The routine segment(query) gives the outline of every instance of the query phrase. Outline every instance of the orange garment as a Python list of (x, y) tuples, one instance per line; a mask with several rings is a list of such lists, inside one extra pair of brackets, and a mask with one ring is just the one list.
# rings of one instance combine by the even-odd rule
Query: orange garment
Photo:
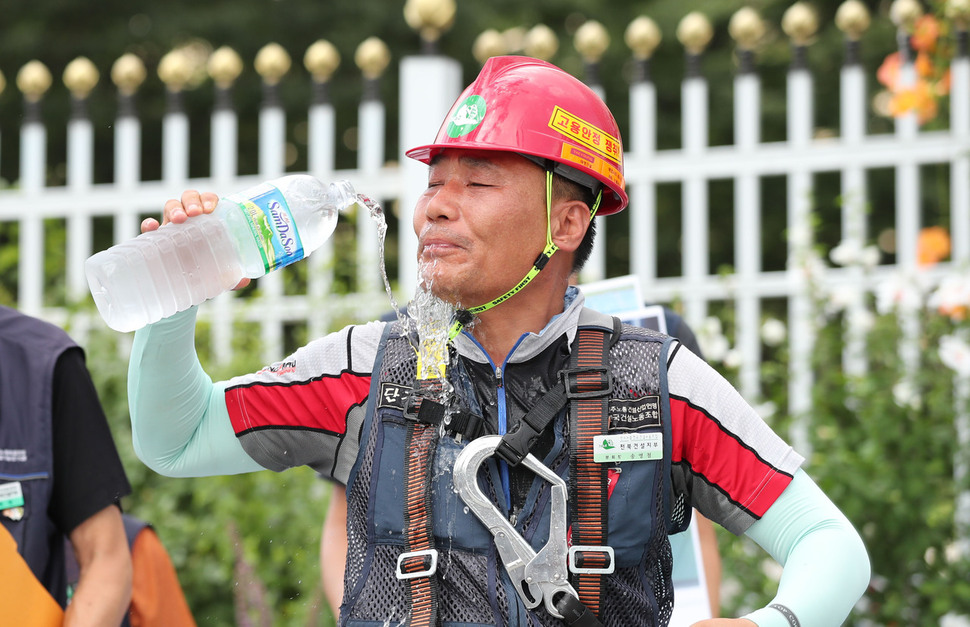
[(196, 627), (196, 623), (187, 604), (175, 570), (167, 552), (157, 535), (151, 528), (147, 527), (138, 533), (132, 547), (133, 579), (132, 597), (129, 616), (132, 627)]
[(4, 623), (24, 627), (59, 627), (63, 621), (63, 611), (56, 601), (33, 574), (30, 568), (18, 552), (16, 542), (7, 529), (0, 525), (0, 606)]

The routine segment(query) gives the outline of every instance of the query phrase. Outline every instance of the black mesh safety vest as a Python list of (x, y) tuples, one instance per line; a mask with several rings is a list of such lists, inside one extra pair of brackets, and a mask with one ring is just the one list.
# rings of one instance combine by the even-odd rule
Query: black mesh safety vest
[[(615, 380), (609, 406), (611, 433), (659, 433), (664, 445), (664, 458), (650, 461), (622, 461), (611, 464), (612, 489), (608, 504), (609, 544), (615, 551), (616, 571), (604, 577), (604, 606), (599, 617), (604, 626), (667, 625), (673, 608), (672, 558), (667, 535), (687, 527), (687, 510), (682, 502), (672, 502), (670, 483), (670, 422), (665, 363), (671, 338), (651, 330), (624, 325), (619, 339), (610, 350), (608, 365)], [(348, 481), (348, 553), (340, 625), (354, 626), (408, 623), (409, 607), (407, 582), (396, 577), (397, 557), (405, 551), (404, 508), (405, 404), (416, 375), (416, 353), (395, 322), (386, 330), (373, 371), (367, 413), (361, 433), (361, 450)], [(515, 592), (499, 559), (490, 533), (467, 508), (452, 486), (451, 469), (464, 443), (442, 433), (436, 442), (430, 486), (435, 546), (439, 553), (435, 575), (440, 595), (438, 622), (444, 626), (524, 625), (563, 625), (541, 607), (528, 611)], [(569, 349), (566, 335), (550, 339), (547, 348), (523, 361), (505, 364), (504, 380), (522, 385), (505, 385), (503, 401), (516, 408), (529, 408), (567, 364)], [(492, 368), (453, 352), (448, 377), (462, 408), (484, 415), (493, 432), (496, 394)], [(537, 551), (546, 543), (549, 530), (549, 484), (537, 478), (521, 491), (521, 502), (515, 505), (515, 527)], [(554, 420), (542, 451), (533, 451), (547, 466), (569, 482), (569, 440), (567, 410)], [(503, 493), (498, 462), (492, 457), (482, 466), (478, 482), (501, 511), (512, 510)], [(612, 327), (612, 318), (585, 309), (579, 323)], [(510, 420), (518, 419), (511, 409)]]

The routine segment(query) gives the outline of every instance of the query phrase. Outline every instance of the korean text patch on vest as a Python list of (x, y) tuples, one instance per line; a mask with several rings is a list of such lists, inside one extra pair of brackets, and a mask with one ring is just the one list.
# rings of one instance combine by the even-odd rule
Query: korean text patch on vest
[(630, 400), (609, 400), (609, 431), (637, 431), (647, 427), (660, 427), (660, 396), (645, 396), (641, 398)]
[(387, 382), (382, 382), (381, 384), (378, 408), (389, 408), (404, 409), (408, 397), (411, 391), (411, 387), (403, 385)]

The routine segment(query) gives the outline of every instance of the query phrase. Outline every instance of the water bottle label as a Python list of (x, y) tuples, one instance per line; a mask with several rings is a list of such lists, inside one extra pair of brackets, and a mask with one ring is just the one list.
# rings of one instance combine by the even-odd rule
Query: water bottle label
[(304, 258), (304, 249), (291, 212), (281, 192), (275, 186), (264, 184), (254, 189), (256, 193), (248, 196), (232, 195), (226, 197), (240, 206), (244, 213), (263, 260), (265, 270), (269, 272)]

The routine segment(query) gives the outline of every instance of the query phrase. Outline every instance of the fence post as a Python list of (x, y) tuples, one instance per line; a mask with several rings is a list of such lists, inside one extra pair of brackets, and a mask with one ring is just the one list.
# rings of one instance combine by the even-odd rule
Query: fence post
[[(685, 156), (702, 158), (708, 147), (708, 85), (701, 73), (701, 63), (702, 53), (712, 38), (713, 32), (711, 24), (705, 16), (696, 11), (685, 16), (678, 25), (677, 36), (686, 49), (686, 68), (682, 88), (682, 148)], [(682, 203), (683, 277), (687, 284), (703, 284), (709, 272), (709, 204), (708, 181), (695, 171), (684, 173)], [(700, 328), (707, 314), (707, 297), (695, 290), (689, 290), (684, 293), (685, 318), (693, 328)]]
[(172, 189), (182, 189), (188, 178), (189, 146), (189, 122), (184, 109), (183, 90), (190, 76), (192, 69), (186, 56), (181, 50), (177, 49), (164, 54), (159, 64), (158, 71), (159, 77), (166, 86), (166, 108), (162, 124), (162, 180)]
[[(741, 355), (739, 389), (743, 396), (753, 403), (760, 397), (760, 362), (761, 344), (759, 331), (761, 315), (760, 297), (754, 289), (761, 269), (761, 209), (760, 176), (748, 170), (736, 176), (734, 187), (734, 219), (736, 290), (736, 346)], [(730, 34), (737, 41), (739, 68), (735, 81), (734, 110), (735, 146), (739, 153), (749, 156), (756, 151), (760, 142), (760, 81), (755, 71), (753, 50), (764, 35), (764, 25), (760, 17), (753, 9), (743, 8), (734, 14), (730, 22)]]
[[(390, 53), (386, 45), (375, 36), (361, 43), (356, 52), (355, 60), (363, 75), (363, 92), (359, 108), (358, 167), (363, 176), (376, 175), (384, 162), (385, 118), (385, 109), (380, 97), (380, 79), (390, 60)], [(374, 294), (379, 291), (381, 282), (379, 269), (378, 230), (377, 225), (365, 207), (358, 207), (356, 224), (357, 232), (357, 292), (364, 294)]]
[(951, 199), (952, 259), (956, 264), (970, 265), (970, 56), (967, 26), (955, 32), (956, 44), (956, 52), (951, 62), (951, 110), (950, 128), (956, 145), (964, 147), (952, 157), (951, 168)]
[(630, 207), (629, 211), (630, 231), (629, 251), (631, 262), (631, 273), (638, 277), (643, 288), (653, 284), (657, 277), (657, 229), (656, 182), (649, 177), (649, 161), (655, 157), (656, 149), (657, 99), (656, 88), (650, 77), (650, 58), (661, 40), (661, 33), (654, 21), (642, 15), (630, 23), (626, 32), (626, 40), (634, 55), (634, 72), (630, 92), (630, 124), (629, 151), (632, 157), (626, 170)]
[[(869, 12), (862, 3), (847, 3), (841, 6), (836, 15), (837, 26), (845, 33), (844, 46), (844, 59), (840, 74), (840, 130), (841, 142), (848, 146), (858, 146), (863, 142), (866, 134), (866, 80), (865, 71), (861, 63), (860, 38), (869, 25)], [(868, 191), (864, 169), (856, 163), (847, 163), (841, 168), (842, 226), (842, 241), (851, 247), (862, 250), (868, 236), (866, 221), (866, 206), (868, 202)], [(847, 306), (845, 323), (846, 345), (843, 354), (843, 369), (851, 376), (861, 376), (868, 367), (866, 353), (865, 331), (858, 322), (867, 310), (863, 291), (853, 289), (851, 299)], [(855, 265), (847, 269), (852, 285), (861, 285), (864, 279), (862, 268)]]
[[(17, 75), (17, 84), (23, 94), (24, 115), (21, 130), (21, 152), (20, 156), (21, 190), (28, 199), (41, 195), (45, 182), (46, 154), (46, 132), (41, 115), (41, 102), (52, 81), (50, 71), (39, 61), (31, 61), (23, 66)], [(20, 219), (19, 248), (19, 272), (18, 307), (27, 314), (38, 315), (43, 306), (44, 266), (44, 233), (42, 217), (32, 212), (25, 212)]]
[[(917, 244), (921, 224), (920, 211), (920, 197), (919, 166), (913, 157), (901, 157), (896, 164), (895, 183), (896, 206), (895, 219), (895, 242), (897, 267), (907, 277), (914, 277), (918, 269)], [(894, 0), (890, 14), (897, 26), (897, 43), (901, 60), (900, 83), (903, 88), (916, 86), (916, 72), (909, 37), (914, 23), (921, 13), (918, 4), (905, 0)], [(920, 323), (915, 312), (902, 311), (898, 314), (903, 336), (898, 349), (905, 370), (909, 373), (914, 372), (920, 364), (919, 345)], [(895, 132), (898, 143), (905, 145), (918, 139), (919, 126), (916, 111), (911, 111), (895, 118)], [(898, 7), (904, 7), (910, 11), (897, 10)]]
[[(140, 142), (141, 126), (135, 108), (135, 94), (147, 75), (142, 60), (129, 52), (117, 59), (112, 68), (111, 78), (118, 90), (118, 109), (115, 122), (114, 155), (114, 183), (116, 188), (124, 194), (133, 192), (137, 187), (141, 178), (141, 165)], [(116, 206), (114, 214), (114, 242), (118, 243), (135, 236), (138, 232), (137, 217), (135, 211), (126, 211), (124, 206)]]
[[(954, 141), (965, 149), (953, 156), (951, 164), (951, 198), (952, 260), (956, 267), (965, 273), (970, 266), (970, 48), (967, 28), (965, 23), (956, 33), (956, 53), (951, 62), (951, 117), (950, 126)], [(956, 536), (964, 558), (970, 554), (970, 487), (967, 483), (970, 478), (970, 377), (957, 375), (954, 382), (955, 412), (955, 429), (957, 436), (956, 459), (954, 463), (954, 480), (958, 488), (955, 512)]]
[[(335, 128), (335, 112), (329, 97), (329, 81), (340, 62), (340, 56), (335, 47), (328, 41), (320, 40), (308, 47), (304, 57), (304, 65), (311, 75), (313, 83), (313, 95), (308, 114), (308, 168), (310, 173), (326, 183), (334, 181), (336, 135)], [(333, 281), (333, 238), (327, 240), (309, 259), (307, 295), (312, 306), (308, 316), (308, 337), (313, 338), (321, 337), (328, 330), (330, 317), (329, 308), (322, 306), (332, 289)]]
[[(609, 45), (610, 38), (604, 26), (599, 22), (592, 20), (587, 20), (576, 32), (574, 38), (574, 46), (583, 58), (585, 67), (585, 82), (605, 103), (606, 95), (599, 78), (599, 62)], [(608, 233), (608, 220), (601, 219), (595, 216), (597, 230), (596, 239), (601, 243), (594, 247), (582, 272), (583, 281), (603, 280), (606, 276), (606, 256)]]
[[(812, 322), (813, 306), (806, 266), (813, 238), (810, 222), (813, 199), (813, 179), (811, 171), (799, 160), (794, 163), (787, 177), (787, 201), (788, 253), (787, 270), (792, 287), (789, 297), (789, 412), (792, 417), (790, 435), (793, 447), (808, 458), (812, 450), (809, 434), (809, 415), (813, 382), (811, 359), (815, 338)], [(787, 142), (792, 149), (807, 149), (811, 144), (813, 120), (811, 75), (804, 61), (804, 55), (796, 52), (787, 77)]]
[[(214, 107), (211, 118), (210, 167), (213, 189), (223, 195), (232, 191), (233, 182), (238, 173), (238, 117), (233, 104), (232, 89), (234, 82), (242, 72), (243, 64), (238, 54), (232, 48), (220, 47), (209, 58), (207, 70), (215, 85)], [(210, 329), (213, 356), (216, 362), (223, 365), (228, 363), (232, 355), (233, 324), (211, 324)], [(232, 320), (235, 296), (231, 291), (215, 297), (210, 304), (212, 319), (217, 321)]]
[(462, 86), (461, 68), (457, 61), (438, 55), (422, 55), (403, 58), (399, 69), (400, 77), (399, 107), (401, 119), (408, 121), (400, 125), (400, 160), (403, 183), (400, 211), (401, 223), (399, 242), (399, 290), (409, 299), (417, 286), (417, 263), (416, 259), (417, 239), (410, 225), (413, 209), (418, 198), (427, 186), (427, 173), (426, 166), (403, 155), (408, 149), (433, 142), (438, 129), (461, 90)]
[[(790, 431), (795, 448), (808, 458), (812, 450), (809, 435), (810, 419), (807, 413), (812, 404), (811, 389), (813, 382), (811, 356), (815, 341), (811, 320), (813, 312), (811, 298), (807, 292), (804, 274), (790, 295), (789, 320), (790, 351), (789, 356), (789, 411), (793, 419)], [(800, 3), (789, 8), (783, 18), (783, 29), (792, 41), (792, 58), (787, 77), (787, 98), (789, 113), (787, 120), (787, 139), (791, 147), (802, 150), (809, 148), (814, 127), (814, 92), (812, 75), (807, 63), (807, 46), (817, 30), (817, 20), (813, 11)], [(812, 178), (808, 172), (801, 170), (789, 176), (788, 221), (789, 233), (789, 273), (797, 272), (798, 231), (808, 235), (811, 231), (807, 220), (812, 205), (809, 197), (812, 187)]]
[[(259, 174), (263, 181), (281, 176), (285, 169), (285, 114), (279, 94), (279, 82), (290, 69), (291, 59), (285, 50), (278, 44), (268, 44), (258, 52), (255, 62), (255, 67), (263, 82), (263, 98), (259, 114)], [(281, 305), (283, 293), (283, 274), (287, 269), (279, 269), (258, 279), (259, 288), (263, 293), (261, 331), (263, 358), (265, 364), (283, 357), (283, 327)]]
[[(78, 57), (66, 66), (63, 80), (71, 93), (71, 110), (67, 135), (67, 185), (73, 196), (81, 197), (89, 192), (93, 183), (93, 130), (87, 106), (87, 97), (99, 80), (99, 72), (91, 61), (83, 57)], [(68, 302), (77, 302), (86, 299), (88, 292), (83, 266), (84, 260), (92, 254), (92, 216), (73, 212), (67, 218), (67, 253), (66, 282)]]

